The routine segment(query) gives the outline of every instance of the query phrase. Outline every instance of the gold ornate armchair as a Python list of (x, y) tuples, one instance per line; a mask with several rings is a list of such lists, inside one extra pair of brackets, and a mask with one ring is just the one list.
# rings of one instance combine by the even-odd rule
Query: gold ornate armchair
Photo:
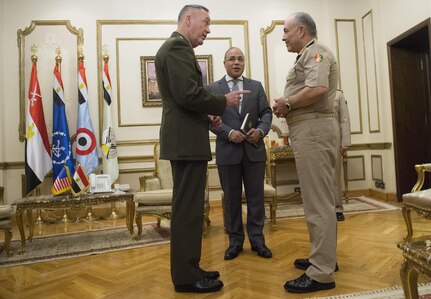
[[(170, 161), (160, 159), (160, 144), (158, 141), (154, 147), (154, 153), (155, 169), (153, 174), (149, 176), (143, 176), (139, 177), (140, 183), (140, 191), (134, 195), (134, 200), (138, 205), (135, 212), (135, 220), (138, 228), (138, 232), (135, 238), (138, 239), (142, 236), (142, 217), (144, 215), (157, 217), (157, 225), (160, 226), (161, 219), (170, 219), (171, 215), (172, 195), (173, 182)], [(210, 223), (209, 216), (210, 207), (209, 200), (208, 176), (205, 196), (204, 215), (204, 235), (207, 235), (208, 227)]]
[[(277, 194), (276, 189), (272, 183), (271, 171), (270, 156), (270, 141), (269, 136), (264, 136), (264, 140), (266, 152), (265, 174), (264, 183), (264, 202), (269, 204), (270, 210), (270, 220), (273, 228), (276, 228), (276, 220), (277, 198)], [(224, 212), (224, 193), (225, 192), (221, 191), (221, 195), (222, 205), (223, 210), (224, 224), (226, 224), (226, 220), (225, 218), (226, 214)], [(245, 203), (246, 199), (244, 189), (242, 195), (242, 202)]]
[(426, 189), (422, 190), (425, 180), (425, 176), (427, 172), (431, 172), (431, 163), (415, 165), (415, 169), (417, 173), (417, 181), (411, 192), (403, 195), (403, 204), (402, 211), (407, 229), (407, 235), (404, 240), (397, 245), (403, 252), (404, 262), (401, 267), (400, 273), (403, 285), (404, 294), (406, 298), (418, 298), (417, 280), (420, 272), (431, 278), (431, 237), (423, 237), (417, 240), (413, 240), (413, 227), (411, 219), (411, 211), (413, 210), (427, 219), (431, 219), (431, 189)]
[(4, 187), (0, 187), (0, 230), (4, 230), (5, 238), (4, 245), (7, 256), (12, 256), (13, 254), (11, 248), (12, 230), (11, 217), (12, 219), (13, 210), (11, 205), (6, 205), (5, 206), (3, 197), (4, 191)]
[(431, 163), (427, 164), (423, 164), (415, 165), (415, 169), (417, 173), (417, 182), (413, 187), (411, 193), (403, 194), (403, 206), (402, 211), (407, 228), (407, 236), (405, 237), (405, 241), (410, 242), (413, 236), (413, 228), (410, 214), (413, 209), (415, 211), (426, 218), (431, 218), (431, 189), (422, 190), (425, 180), (425, 175), (427, 172), (431, 172)]

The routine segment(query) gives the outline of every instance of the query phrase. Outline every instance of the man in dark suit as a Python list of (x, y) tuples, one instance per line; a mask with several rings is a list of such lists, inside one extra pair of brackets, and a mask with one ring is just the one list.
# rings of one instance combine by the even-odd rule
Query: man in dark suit
[(211, 157), (209, 138), (209, 120), (215, 119), (211, 115), (222, 115), (227, 106), (236, 106), (239, 102), (241, 91), (234, 92), (223, 95), (214, 95), (203, 89), (202, 74), (193, 49), (202, 44), (209, 33), (210, 18), (208, 9), (199, 5), (187, 5), (179, 12), (177, 29), (164, 43), (156, 54), (155, 62), (157, 81), (163, 104), (163, 108), (160, 132), (160, 158), (171, 161), (173, 180), (172, 219), (171, 220), (171, 276), (176, 292), (196, 292), (200, 293), (218, 291), (223, 287), (223, 283), (217, 279), (220, 274), (216, 271), (208, 272), (201, 269), (199, 264), (201, 251), (205, 191), (207, 164)]
[[(244, 94), (239, 106), (227, 108), (222, 115), (222, 124), (220, 129), (212, 131), (217, 135), (216, 146), (216, 163), (218, 167), (219, 176), (224, 195), (224, 202), (225, 224), (229, 238), (229, 246), (224, 255), (225, 260), (235, 259), (242, 250), (245, 237), (243, 227), (241, 203), (242, 199), (242, 189), (243, 183), (247, 202), (247, 231), (252, 250), (262, 257), (267, 258), (273, 257), (271, 251), (265, 244), (263, 229), (265, 217), (264, 200), (264, 182), (266, 153), (264, 143), (262, 139), (270, 129), (272, 118), (272, 111), (268, 104), (266, 95), (261, 83), (242, 76), (245, 64), (244, 54), (239, 48), (233, 47), (225, 52), (224, 63), (227, 74), (223, 78), (207, 87), (208, 90), (217, 94), (225, 94), (232, 90), (250, 90), (251, 94)], [(248, 113), (247, 127), (241, 131), (241, 125)]]

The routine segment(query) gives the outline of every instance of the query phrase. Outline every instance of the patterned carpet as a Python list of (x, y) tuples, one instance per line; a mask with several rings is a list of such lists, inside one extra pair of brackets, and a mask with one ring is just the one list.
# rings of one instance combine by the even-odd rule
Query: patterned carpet
[[(374, 291), (363, 292), (361, 293), (356, 293), (341, 295), (325, 297), (314, 297), (314, 299), (403, 299), (405, 298), (402, 287), (397, 286), (395, 287), (391, 287)], [(419, 299), (431, 299), (431, 284), (429, 283), (427, 284), (420, 284), (418, 289), (419, 293)]]
[(144, 224), (142, 236), (141, 240), (132, 240), (131, 236), (126, 227), (119, 227), (106, 229), (95, 229), (82, 232), (77, 232), (34, 237), (32, 242), (26, 242), (26, 253), (19, 255), (18, 250), (21, 244), (18, 240), (12, 241), (12, 248), (15, 256), (7, 257), (4, 249), (0, 255), (0, 267), (4, 267), (41, 262), (52, 260), (76, 257), (104, 253), (114, 251), (122, 250), (168, 243), (170, 238), (169, 228), (163, 227), (157, 227), (156, 224)]
[[(348, 203), (343, 202), (344, 212), (346, 214), (381, 211), (388, 210), (396, 210), (401, 208), (394, 205), (381, 201), (376, 200), (363, 196), (360, 197), (354, 197), (350, 198)], [(299, 217), (303, 217), (304, 215), (303, 207), (302, 203), (282, 203), (278, 203), (277, 210), (277, 219), (290, 218)], [(266, 206), (266, 216), (269, 220), (269, 208), (270, 207)]]

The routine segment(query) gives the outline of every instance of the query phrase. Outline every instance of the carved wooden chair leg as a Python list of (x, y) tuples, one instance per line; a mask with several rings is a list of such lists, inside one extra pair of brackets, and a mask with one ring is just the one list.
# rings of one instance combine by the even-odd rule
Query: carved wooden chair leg
[(413, 234), (413, 228), (411, 220), (411, 209), (405, 206), (403, 206), (402, 209), (402, 213), (406, 224), (407, 230), (407, 234), (405, 238), (403, 239), (407, 242), (410, 242), (412, 238)]
[(5, 241), (4, 246), (5, 244), (5, 250), (8, 257), (14, 256), (13, 255), (13, 253), (11, 249), (11, 242), (13, 230), (12, 232), (12, 226), (10, 226), (8, 230), (7, 228), (4, 232), (5, 232)]
[(414, 299), (419, 298), (417, 284), (419, 272), (413, 267), (409, 265), (408, 261), (405, 260), (402, 266), (401, 267), (400, 274), (403, 286), (404, 294), (406, 299)]
[(141, 239), (142, 233), (142, 214), (140, 212), (136, 211), (135, 214), (135, 221), (137, 225), (137, 233), (134, 237), (135, 240), (137, 240)]

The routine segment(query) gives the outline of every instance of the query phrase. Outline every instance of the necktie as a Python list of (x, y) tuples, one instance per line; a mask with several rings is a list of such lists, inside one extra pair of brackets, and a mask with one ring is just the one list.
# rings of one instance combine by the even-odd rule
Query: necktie
[[(231, 90), (232, 91), (238, 91), (239, 89), (238, 83), (237, 85), (238, 80), (234, 79), (232, 80), (233, 84)], [(238, 109), (239, 113), (241, 113), (241, 109), (242, 97), (241, 98), (238, 105)]]

